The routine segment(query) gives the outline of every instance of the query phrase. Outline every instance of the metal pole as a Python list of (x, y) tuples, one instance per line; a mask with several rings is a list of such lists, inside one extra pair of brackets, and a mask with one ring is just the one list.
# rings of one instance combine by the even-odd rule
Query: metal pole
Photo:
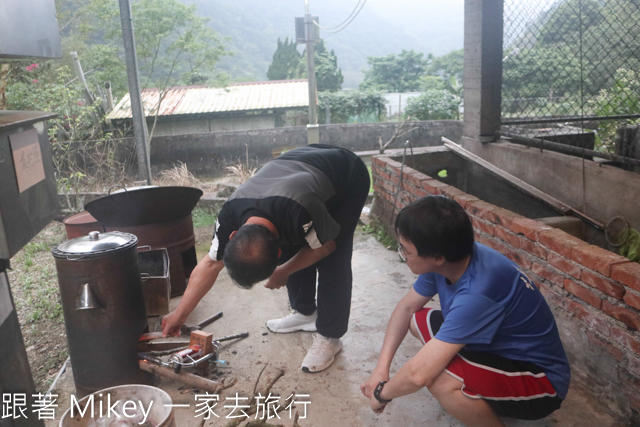
[(309, 12), (309, 6), (307, 1), (305, 1), (305, 6), (306, 10), (305, 17), (305, 33), (307, 68), (309, 99), (309, 124), (313, 125), (317, 124), (317, 115), (316, 96), (317, 89), (314, 62), (314, 36), (313, 25), (314, 25), (311, 14)]
[(119, 0), (120, 13), (122, 28), (129, 89), (136, 145), (139, 178), (146, 181), (150, 186), (151, 182), (151, 178), (149, 149), (147, 144), (148, 136), (148, 132), (140, 92), (140, 87), (138, 75), (138, 68), (131, 9), (129, 0)]
[(114, 103), (110, 81), (108, 81), (103, 83), (106, 90), (107, 102), (108, 111), (110, 112), (114, 107)]
[(531, 138), (522, 136), (514, 133), (501, 131), (499, 135), (510, 138), (509, 142), (515, 143), (535, 148), (544, 149), (553, 149), (566, 154), (575, 154), (581, 156), (587, 155), (589, 156), (601, 158), (612, 161), (636, 166), (640, 166), (640, 159), (631, 158), (597, 151), (568, 145), (546, 140), (539, 138)]

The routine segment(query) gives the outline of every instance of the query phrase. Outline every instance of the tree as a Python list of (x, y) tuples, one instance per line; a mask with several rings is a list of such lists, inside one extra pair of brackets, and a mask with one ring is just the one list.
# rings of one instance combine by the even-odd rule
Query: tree
[(429, 56), (428, 58), (430, 62), (426, 70), (426, 74), (430, 76), (440, 76), (445, 81), (450, 81), (451, 77), (454, 77), (461, 84), (463, 80), (464, 56), (464, 49), (452, 51), (445, 55), (438, 57)]
[[(198, 15), (194, 5), (186, 5), (177, 0), (138, 0), (131, 5), (135, 29), (136, 45), (141, 87), (157, 87), (163, 92), (177, 84), (188, 84), (194, 73), (199, 73), (202, 79), (218, 79), (226, 82), (224, 74), (214, 74), (215, 65), (221, 56), (231, 54), (225, 50), (225, 39), (220, 39), (212, 28), (206, 25), (209, 19)], [(87, 77), (91, 88), (109, 79), (116, 97), (122, 96), (128, 89), (118, 2), (111, 0), (56, 0), (64, 47), (71, 47), (78, 52), (85, 70), (89, 70)], [(64, 61), (71, 68), (70, 58), (65, 57)]]
[(408, 99), (404, 114), (418, 120), (433, 120), (460, 119), (458, 114), (461, 98), (453, 94), (446, 90), (428, 90), (421, 95)]
[[(292, 40), (286, 38), (284, 43), (278, 39), (278, 46), (273, 56), (273, 60), (268, 69), (266, 77), (270, 80), (283, 80), (290, 79), (307, 78), (306, 49), (301, 55), (297, 50), (296, 43)], [(339, 91), (344, 80), (342, 73), (337, 64), (337, 57), (332, 49), (329, 53), (323, 39), (314, 46), (314, 65), (316, 77), (317, 89), (319, 92), (326, 91)]]
[[(370, 90), (347, 90), (349, 91), (331, 92), (327, 91), (319, 93), (319, 102), (320, 106), (325, 106), (328, 102), (330, 109), (332, 123), (348, 123), (350, 118), (368, 116), (372, 116), (376, 119), (375, 121), (379, 120), (380, 115), (386, 108), (386, 101), (381, 92)], [(326, 121), (325, 112), (325, 108), (319, 108), (319, 122)]]
[(558, 4), (552, 12), (549, 18), (540, 31), (539, 42), (545, 44), (562, 43), (574, 43), (579, 42), (580, 37), (586, 30), (603, 22), (604, 18), (603, 9), (602, 5), (597, 0), (568, 0)]
[[(320, 91), (330, 91), (332, 92), (339, 91), (344, 80), (342, 73), (337, 64), (337, 58), (333, 50), (329, 52), (325, 45), (324, 40), (319, 40), (321, 41), (314, 46), (314, 64), (316, 76), (317, 90)], [(305, 57), (305, 65), (306, 63), (306, 55)], [(306, 77), (306, 72), (304, 74)]]
[(288, 36), (283, 43), (278, 37), (276, 50), (273, 55), (273, 59), (267, 71), (267, 76), (268, 80), (282, 80), (300, 78), (300, 63), (303, 58), (302, 54), (298, 52), (296, 42), (293, 40), (289, 41)]
[(425, 74), (428, 61), (422, 53), (418, 53), (412, 50), (403, 50), (399, 55), (392, 54), (382, 57), (368, 57), (367, 61), (371, 68), (364, 71), (364, 80), (360, 85), (360, 89), (373, 89), (390, 92), (406, 92), (419, 90), (420, 86), (420, 77)]

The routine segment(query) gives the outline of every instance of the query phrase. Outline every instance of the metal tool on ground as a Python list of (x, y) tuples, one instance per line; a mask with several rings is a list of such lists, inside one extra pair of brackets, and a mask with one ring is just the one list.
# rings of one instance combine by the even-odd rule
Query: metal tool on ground
[(176, 380), (195, 387), (210, 393), (215, 393), (220, 390), (232, 386), (235, 382), (226, 385), (218, 382), (212, 381), (202, 377), (193, 374), (182, 372), (176, 374), (171, 367), (167, 367), (166, 363), (157, 358), (152, 357), (141, 353), (140, 356), (142, 357), (139, 361), (140, 370), (147, 372)]
[(216, 358), (219, 347), (219, 343), (212, 343), (212, 352), (205, 354), (205, 349), (198, 345), (191, 345), (186, 349), (173, 353), (169, 359), (169, 364), (173, 369), (176, 374), (180, 372), (183, 367), (195, 367), (198, 365), (202, 366), (203, 362)]
[(190, 346), (185, 349), (172, 353), (168, 362), (166, 362), (158, 357), (145, 352), (138, 352), (138, 358), (163, 367), (170, 368), (177, 374), (181, 372), (182, 368), (187, 367), (193, 367), (204, 362), (216, 358), (219, 347), (218, 343), (213, 343), (212, 352), (205, 354), (203, 348), (197, 345)]
[[(138, 351), (153, 355), (154, 356), (166, 356), (178, 351), (183, 350), (189, 347), (190, 341), (183, 340), (175, 341), (165, 341), (157, 342), (151, 341), (157, 338), (163, 338), (161, 333), (144, 334), (140, 340), (138, 346)], [(221, 342), (236, 339), (242, 339), (249, 336), (249, 331), (237, 334), (231, 335), (211, 340), (214, 342)]]
[(222, 317), (223, 312), (219, 312), (214, 315), (194, 325), (189, 325), (183, 324), (180, 329), (182, 333), (186, 335), (190, 335), (192, 331), (199, 330), (213, 322), (218, 319)]
[(236, 335), (231, 335), (215, 339), (212, 340), (215, 342), (219, 342), (231, 340), (236, 339), (245, 338), (249, 336), (249, 332), (243, 332), (245, 333), (234, 334)]

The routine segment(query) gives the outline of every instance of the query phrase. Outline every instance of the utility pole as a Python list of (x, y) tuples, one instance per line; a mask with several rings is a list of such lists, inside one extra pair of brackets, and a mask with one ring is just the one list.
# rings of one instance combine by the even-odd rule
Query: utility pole
[(149, 148), (147, 143), (148, 135), (148, 131), (141, 98), (138, 74), (138, 68), (131, 9), (129, 0), (119, 0), (120, 14), (122, 27), (128, 82), (136, 145), (139, 178), (146, 181), (148, 185), (151, 185), (151, 177)]
[(306, 49), (307, 69), (309, 98), (309, 124), (313, 125), (317, 124), (317, 113), (316, 98), (317, 88), (314, 63), (314, 36), (316, 32), (314, 28), (313, 18), (309, 12), (309, 7), (308, 0), (305, 0), (305, 16), (304, 20), (305, 24), (305, 37)]
[(314, 61), (314, 44), (319, 38), (319, 32), (316, 28), (314, 21), (318, 22), (318, 17), (312, 16), (309, 12), (309, 7), (308, 0), (305, 0), (305, 16), (302, 18), (296, 18), (296, 39), (298, 44), (304, 43), (306, 46), (307, 72), (308, 86), (309, 110), (309, 123), (307, 126), (308, 144), (312, 144), (319, 143), (319, 128), (317, 122), (317, 107), (316, 103), (317, 97), (317, 88)]

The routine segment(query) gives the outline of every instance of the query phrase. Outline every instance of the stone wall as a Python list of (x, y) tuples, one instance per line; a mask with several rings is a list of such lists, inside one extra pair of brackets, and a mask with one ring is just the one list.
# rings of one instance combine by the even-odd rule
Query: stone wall
[(640, 422), (640, 265), (599, 247), (591, 245), (562, 231), (485, 202), (406, 166), (403, 170), (401, 191), (396, 195), (400, 180), (401, 164), (385, 156), (374, 156), (372, 160), (373, 185), (376, 199), (373, 212), (388, 229), (398, 211), (412, 201), (424, 196), (442, 194), (453, 198), (462, 205), (470, 216), (474, 227), (476, 240), (501, 252), (522, 267), (539, 288), (554, 312), (572, 368), (573, 384), (585, 386), (598, 398), (607, 403), (613, 414), (635, 426)]
[[(179, 162), (186, 163), (190, 171), (201, 173), (216, 173), (228, 166), (245, 160), (247, 153), (252, 166), (260, 166), (281, 152), (307, 143), (307, 128), (299, 126), (257, 130), (154, 137), (151, 144), (151, 164), (154, 172), (171, 167)], [(389, 141), (399, 123), (367, 123), (365, 124), (341, 124), (319, 125), (320, 143), (335, 145), (357, 151), (379, 150), (378, 140)], [(414, 122), (410, 125), (416, 129), (398, 139), (390, 148), (398, 148), (408, 139), (414, 147), (442, 145), (441, 138), (443, 136), (458, 142), (462, 136), (462, 122), (451, 120)]]

